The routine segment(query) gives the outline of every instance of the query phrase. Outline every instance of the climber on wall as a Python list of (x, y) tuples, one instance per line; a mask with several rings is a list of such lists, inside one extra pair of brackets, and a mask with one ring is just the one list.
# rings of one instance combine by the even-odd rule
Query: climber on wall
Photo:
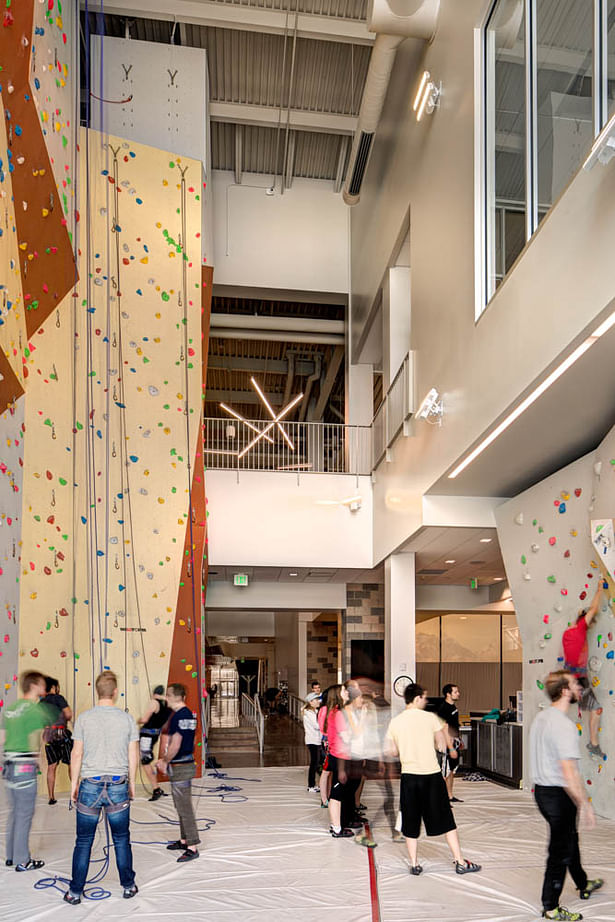
[(588, 609), (580, 609), (576, 623), (565, 631), (562, 638), (564, 651), (565, 669), (577, 677), (582, 688), (582, 693), (579, 699), (579, 706), (582, 711), (589, 711), (589, 724), (590, 742), (586, 745), (591, 755), (604, 759), (604, 754), (599, 745), (598, 738), (602, 709), (589, 682), (587, 666), (588, 660), (588, 648), (587, 633), (599, 609), (600, 597), (603, 588), (607, 589), (607, 583), (601, 579), (598, 588)]

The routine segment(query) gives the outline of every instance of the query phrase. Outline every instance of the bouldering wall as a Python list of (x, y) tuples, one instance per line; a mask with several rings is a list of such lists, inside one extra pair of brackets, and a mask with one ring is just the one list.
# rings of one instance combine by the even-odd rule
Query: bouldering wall
[(589, 632), (589, 677), (602, 709), (599, 742), (606, 758), (591, 757), (586, 747), (589, 740), (588, 716), (575, 706), (569, 714), (578, 727), (582, 757), (580, 767), (596, 812), (603, 816), (615, 818), (615, 773), (611, 767), (615, 758), (615, 619), (613, 605), (615, 574), (607, 572), (591, 539), (591, 520), (612, 518), (615, 508), (615, 434), (613, 430), (596, 451), (572, 464), (499, 507), (496, 513), (499, 538), (523, 642), (524, 744), (524, 786), (530, 787), (527, 753), (527, 741), (530, 724), (539, 709), (550, 704), (542, 686), (549, 671), (563, 667), (562, 635), (568, 626), (574, 623), (580, 608), (588, 607), (601, 580), (606, 577), (609, 589), (602, 594), (599, 612)]
[(53, 379), (47, 367), (37, 368), (27, 394), (26, 421), (27, 441), (39, 450), (26, 453), (24, 476), (25, 518), (21, 594), (21, 629), (22, 667), (38, 663), (59, 676), (78, 711), (92, 704), (94, 675), (108, 667), (119, 674), (121, 705), (137, 715), (144, 707), (153, 684), (166, 683), (184, 551), (201, 416), (201, 366), (200, 163), (85, 129), (80, 140), (80, 276), (72, 309), (48, 325), (46, 346), (56, 365)]

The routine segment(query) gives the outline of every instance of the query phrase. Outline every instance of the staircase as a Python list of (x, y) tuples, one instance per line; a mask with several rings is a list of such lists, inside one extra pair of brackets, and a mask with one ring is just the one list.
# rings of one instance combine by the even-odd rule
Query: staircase
[(208, 751), (210, 755), (215, 755), (222, 762), (226, 754), (243, 752), (250, 753), (259, 753), (258, 739), (255, 727), (250, 725), (242, 725), (235, 727), (223, 728), (211, 727), (208, 736)]

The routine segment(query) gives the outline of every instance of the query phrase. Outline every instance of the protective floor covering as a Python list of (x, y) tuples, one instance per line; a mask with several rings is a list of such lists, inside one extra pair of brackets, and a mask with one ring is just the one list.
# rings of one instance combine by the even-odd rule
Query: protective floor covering
[[(167, 852), (162, 844), (177, 837), (177, 829), (165, 821), (175, 818), (170, 797), (151, 805), (140, 795), (132, 807), (132, 834), (139, 895), (129, 902), (122, 899), (114, 861), (100, 886), (110, 892), (110, 898), (67, 907), (57, 889), (35, 889), (33, 885), (44, 877), (69, 875), (75, 815), (68, 812), (66, 794), (51, 808), (40, 798), (31, 835), (32, 854), (47, 861), (43, 871), (18, 874), (1, 864), (0, 917), (3, 921), (80, 919), (113, 920), (141, 914), (157, 920), (196, 920), (256, 922), (373, 922), (367, 851), (350, 840), (333, 840), (327, 833), (327, 812), (318, 807), (318, 795), (306, 794), (304, 768), (229, 769), (226, 778), (211, 774), (196, 783), (196, 806), (202, 832), (201, 858), (187, 865), (176, 865), (177, 853)], [(529, 795), (484, 783), (457, 782), (455, 793), (465, 801), (455, 808), (464, 854), (483, 864), (483, 873), (461, 877), (454, 875), (444, 840), (421, 839), (419, 856), (425, 872), (418, 878), (409, 876), (406, 846), (393, 843), (381, 810), (382, 793), (377, 783), (367, 783), (363, 798), (376, 822), (373, 832), (380, 845), (375, 850), (381, 922), (528, 922), (537, 918), (547, 830)], [(582, 911), (586, 919), (605, 922), (615, 919), (614, 823), (599, 819), (597, 829), (582, 832), (582, 856), (589, 875), (605, 877), (605, 887), (588, 902), (581, 902), (568, 881), (562, 903)], [(105, 832), (100, 826), (93, 855), (101, 858)], [(3, 827), (6, 819), (6, 803), (2, 792), (0, 811)], [(92, 865), (91, 876), (102, 865)]]

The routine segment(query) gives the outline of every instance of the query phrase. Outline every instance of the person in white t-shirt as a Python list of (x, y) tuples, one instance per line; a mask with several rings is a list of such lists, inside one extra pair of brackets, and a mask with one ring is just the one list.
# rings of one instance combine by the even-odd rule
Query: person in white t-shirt
[(568, 869), (582, 900), (587, 898), (604, 884), (601, 878), (589, 880), (581, 862), (577, 830), (577, 811), (588, 826), (595, 826), (595, 818), (578, 769), (580, 754), (577, 728), (567, 715), (570, 705), (579, 701), (583, 693), (582, 687), (577, 677), (567, 670), (559, 670), (549, 674), (545, 683), (545, 689), (552, 705), (538, 713), (530, 729), (530, 770), (537, 806), (551, 828), (547, 862), (542, 890), (543, 918), (576, 922), (583, 916), (558, 904)]
[(446, 786), (437, 760), (436, 749), (446, 751), (445, 723), (436, 715), (426, 711), (427, 694), (419, 684), (411, 683), (406, 688), (404, 694), (406, 709), (392, 719), (389, 725), (385, 741), (385, 753), (390, 756), (399, 755), (401, 762), (400, 806), (402, 817), (402, 832), (405, 837), (411, 863), (410, 873), (416, 876), (422, 873), (423, 867), (417, 862), (418, 842), (422, 820), (428, 836), (445, 835), (454, 860), (456, 874), (463, 874), (480, 871), (481, 866), (462, 857), (459, 840)]

